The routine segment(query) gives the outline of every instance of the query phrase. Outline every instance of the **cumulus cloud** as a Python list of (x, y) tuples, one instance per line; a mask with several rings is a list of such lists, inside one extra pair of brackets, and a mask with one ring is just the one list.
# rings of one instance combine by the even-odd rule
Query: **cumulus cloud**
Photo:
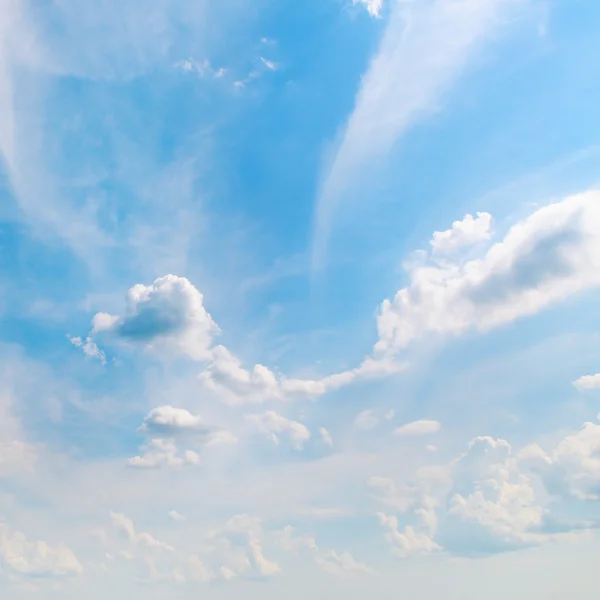
[(278, 445), (282, 435), (288, 437), (294, 450), (302, 450), (304, 446), (311, 436), (309, 430), (301, 423), (286, 418), (273, 411), (268, 411), (261, 415), (256, 414), (247, 416), (248, 420), (254, 424), (260, 432), (266, 436)]
[(492, 245), (482, 258), (458, 262), (416, 264), (409, 267), (410, 283), (392, 299), (383, 302), (378, 318), (379, 341), (375, 351), (385, 353), (401, 350), (425, 334), (458, 334), (472, 329), (485, 331), (537, 312), (572, 295), (600, 285), (600, 192), (592, 190), (543, 207), (510, 228), (503, 240)]
[(394, 431), (394, 435), (403, 437), (412, 436), (419, 436), (437, 433), (441, 428), (441, 422), (430, 420), (418, 420), (399, 427)]
[(148, 433), (156, 433), (176, 435), (189, 432), (200, 433), (207, 433), (210, 431), (203, 423), (199, 415), (193, 415), (187, 410), (166, 405), (151, 410), (149, 414), (145, 417), (143, 424), (140, 428), (140, 431)]
[(60, 578), (79, 574), (83, 572), (83, 568), (73, 552), (68, 548), (64, 546), (53, 547), (43, 541), (30, 542), (22, 532), (10, 529), (6, 524), (0, 524), (0, 558), (3, 568), (16, 576), (27, 577), (43, 577)]
[(157, 279), (150, 285), (137, 284), (128, 291), (125, 315), (118, 316), (101, 313), (96, 314), (93, 320), (93, 333), (110, 332), (125, 340), (146, 345), (150, 347), (161, 344), (173, 347), (194, 360), (205, 360), (209, 358), (213, 337), (220, 331), (203, 304), (203, 294), (198, 290), (185, 278), (172, 275), (167, 275)]
[(207, 426), (199, 415), (194, 415), (185, 409), (166, 405), (152, 409), (146, 417), (139, 431), (150, 438), (148, 442), (142, 446), (140, 455), (130, 458), (128, 462), (129, 466), (137, 468), (181, 467), (199, 465), (201, 460), (196, 448), (236, 443), (237, 439), (231, 432)]
[(171, 519), (177, 522), (182, 522), (186, 520), (186, 517), (175, 510), (170, 510), (168, 514)]
[(129, 459), (128, 466), (135, 468), (142, 468), (153, 469), (163, 467), (170, 467), (177, 468), (189, 466), (197, 466), (201, 464), (201, 459), (199, 454), (195, 451), (190, 449), (180, 450), (176, 444), (171, 440), (159, 438), (153, 438), (146, 444), (142, 446), (142, 453)]
[(491, 239), (492, 233), (492, 216), (488, 213), (482, 212), (478, 212), (475, 218), (468, 213), (461, 221), (455, 221), (450, 229), (439, 232), (434, 232), (433, 237), (430, 243), (434, 253), (452, 253), (466, 246), (468, 246)]
[(579, 431), (562, 439), (554, 449), (548, 453), (536, 445), (531, 445), (524, 448), (519, 454), (520, 463), (540, 475), (546, 487), (550, 493), (560, 496), (571, 496), (580, 500), (596, 501), (600, 500), (600, 425), (596, 423), (585, 422)]
[(599, 374), (589, 375), (583, 376), (574, 381), (573, 384), (578, 390), (583, 391), (593, 390), (600, 389), (600, 372)]
[(400, 531), (397, 517), (388, 515), (384, 513), (378, 513), (379, 523), (386, 529), (385, 538), (388, 542), (394, 555), (400, 558), (405, 558), (411, 556), (416, 556), (429, 554), (436, 551), (440, 551), (441, 547), (426, 533), (417, 531), (414, 527), (408, 525)]

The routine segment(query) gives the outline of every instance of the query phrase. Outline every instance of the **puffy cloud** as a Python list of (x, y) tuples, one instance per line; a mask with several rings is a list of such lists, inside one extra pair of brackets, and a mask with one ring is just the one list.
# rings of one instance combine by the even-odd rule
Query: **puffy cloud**
[(403, 437), (410, 436), (418, 436), (431, 434), (439, 432), (441, 428), (441, 424), (437, 421), (429, 420), (419, 420), (404, 425), (398, 428), (394, 431), (394, 435)]
[(177, 522), (182, 522), (186, 520), (186, 517), (182, 515), (177, 511), (175, 510), (170, 510), (168, 514), (170, 518)]
[(128, 462), (129, 466), (139, 468), (180, 467), (199, 465), (201, 461), (200, 456), (192, 447), (209, 446), (236, 443), (237, 439), (232, 433), (226, 430), (221, 430), (205, 425), (199, 415), (193, 415), (187, 410), (166, 405), (151, 410), (145, 418), (143, 424), (138, 430), (151, 438), (147, 443), (143, 445), (141, 455), (130, 458)]
[(464, 219), (460, 221), (455, 221), (450, 229), (439, 232), (434, 232), (433, 238), (430, 242), (433, 252), (443, 254), (455, 252), (460, 249), (480, 242), (489, 240), (492, 235), (492, 216), (488, 213), (482, 212), (478, 212), (476, 218), (469, 214), (465, 215)]
[(599, 374), (589, 375), (583, 376), (574, 381), (573, 384), (578, 390), (583, 391), (600, 389), (600, 372)]
[(183, 433), (194, 432), (206, 433), (209, 431), (203, 423), (200, 416), (193, 415), (187, 410), (166, 405), (151, 410), (149, 414), (145, 417), (143, 424), (139, 431), (175, 435)]
[(355, 426), (360, 429), (365, 430), (372, 429), (378, 425), (379, 419), (374, 415), (372, 410), (365, 410), (360, 413), (355, 419)]
[(600, 425), (587, 421), (578, 432), (567, 436), (550, 452), (546, 453), (538, 445), (531, 445), (524, 448), (519, 454), (520, 463), (540, 475), (549, 492), (556, 495), (572, 496), (581, 500), (587, 500), (596, 501), (600, 500)]
[(425, 555), (443, 549), (426, 533), (417, 531), (414, 527), (407, 525), (404, 530), (400, 531), (397, 517), (388, 515), (384, 513), (378, 513), (379, 522), (386, 530), (385, 538), (390, 545), (393, 554), (401, 558), (405, 558), (411, 556)]
[(80, 337), (68, 337), (69, 341), (76, 347), (81, 349), (85, 356), (98, 360), (102, 365), (106, 366), (106, 357), (104, 351), (100, 349), (90, 336), (84, 340)]
[(260, 432), (270, 438), (275, 444), (279, 444), (279, 437), (284, 434), (289, 438), (292, 446), (296, 450), (302, 450), (306, 442), (310, 439), (311, 435), (308, 429), (303, 424), (286, 418), (273, 411), (268, 411), (261, 415), (249, 415), (248, 419), (255, 424)]
[(142, 453), (129, 459), (128, 462), (129, 466), (135, 468), (148, 468), (173, 467), (178, 468), (188, 466), (198, 466), (201, 462), (200, 455), (195, 451), (188, 449), (181, 451), (173, 441), (160, 438), (154, 438), (142, 447)]
[(472, 329), (485, 331), (535, 313), (574, 294), (600, 285), (600, 192), (594, 190), (542, 207), (513, 226), (501, 241), (492, 245), (482, 258), (459, 262), (417, 264), (408, 267), (409, 285), (397, 293), (393, 300), (387, 300), (382, 304), (378, 318), (379, 341), (375, 352), (386, 353), (400, 350), (425, 334), (457, 334)]
[(82, 573), (83, 568), (74, 554), (69, 548), (62, 546), (53, 547), (42, 541), (30, 542), (22, 532), (11, 530), (6, 524), (0, 524), (0, 560), (5, 570), (17, 576), (30, 577), (64, 577)]
[(151, 347), (159, 343), (175, 348), (194, 360), (207, 360), (210, 356), (210, 349), (214, 335), (218, 333), (219, 329), (203, 305), (203, 294), (193, 286), (187, 278), (167, 275), (157, 279), (150, 285), (137, 284), (130, 289), (127, 296), (127, 305), (125, 315), (117, 316), (101, 313), (96, 314), (93, 320), (93, 332), (109, 331), (128, 341), (144, 344)]

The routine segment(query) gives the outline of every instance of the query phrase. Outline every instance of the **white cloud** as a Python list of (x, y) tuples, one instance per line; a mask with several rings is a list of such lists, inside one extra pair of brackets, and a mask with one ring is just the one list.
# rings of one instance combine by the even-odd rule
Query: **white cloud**
[(83, 573), (83, 568), (70, 548), (63, 546), (52, 547), (43, 541), (30, 542), (22, 532), (12, 530), (5, 524), (0, 524), (0, 560), (5, 570), (18, 576), (33, 577), (63, 577)]
[(408, 525), (400, 532), (399, 527), (398, 520), (395, 516), (391, 516), (384, 513), (378, 513), (378, 517), (381, 525), (386, 529), (385, 537), (390, 545), (393, 554), (400, 558), (405, 558), (411, 556), (427, 555), (433, 552), (440, 551), (441, 547), (426, 533), (417, 531), (414, 527)]
[(164, 550), (170, 552), (174, 552), (174, 548), (167, 544), (158, 540), (148, 532), (137, 532), (132, 520), (125, 516), (124, 514), (111, 511), (109, 514), (113, 527), (123, 535), (129, 542), (147, 549), (156, 550)]
[(538, 445), (531, 445), (524, 448), (519, 454), (519, 462), (539, 474), (549, 492), (556, 495), (569, 495), (581, 500), (600, 501), (600, 425), (596, 423), (586, 422), (578, 432), (567, 436), (550, 452), (546, 453)]
[(441, 424), (437, 421), (427, 420), (420, 420), (406, 424), (398, 428), (394, 431), (394, 435), (399, 436), (418, 436), (432, 434), (439, 432), (441, 428)]
[(279, 69), (279, 67), (276, 63), (261, 56), (260, 59), (261, 61), (269, 70), (274, 71)]
[(379, 424), (379, 419), (374, 415), (372, 410), (365, 410), (360, 413), (355, 419), (355, 426), (360, 429), (367, 430), (375, 428)]
[(193, 415), (187, 410), (166, 405), (152, 409), (145, 418), (140, 430), (144, 432), (155, 432), (172, 434), (176, 435), (180, 433), (195, 432), (200, 432), (204, 433), (208, 431), (207, 427), (203, 423), (199, 415)]
[(501, 241), (494, 244), (482, 258), (460, 263), (413, 265), (409, 271), (410, 283), (391, 300), (383, 301), (378, 319), (380, 340), (375, 349), (383, 354), (400, 350), (427, 333), (440, 334), (457, 334), (472, 329), (485, 331), (535, 313), (574, 294), (600, 285), (600, 191), (589, 191), (543, 207), (513, 226)]
[(127, 307), (124, 316), (115, 316), (100, 312), (93, 318), (93, 332), (109, 331), (126, 340), (143, 344), (151, 347), (157, 344), (163, 344), (174, 348), (195, 360), (207, 360), (210, 356), (210, 349), (213, 337), (220, 331), (203, 305), (203, 294), (199, 291), (185, 278), (172, 275), (167, 275), (157, 279), (150, 285), (137, 284), (129, 290), (127, 297)]
[(330, 447), (333, 447), (333, 441), (331, 436), (329, 432), (326, 428), (322, 427), (319, 430), (320, 435), (322, 440), (324, 444)]
[(80, 337), (68, 337), (69, 341), (76, 347), (81, 348), (85, 356), (98, 360), (102, 365), (106, 366), (106, 357), (104, 351), (100, 349), (90, 336), (84, 340)]
[(583, 391), (591, 390), (600, 389), (600, 373), (598, 374), (582, 376), (575, 381), (574, 380), (573, 384), (578, 390)]
[(180, 450), (175, 443), (171, 440), (159, 438), (154, 438), (142, 447), (142, 453), (129, 459), (128, 466), (136, 468), (146, 468), (153, 469), (163, 467), (168, 467), (179, 468), (189, 466), (196, 466), (200, 465), (201, 461), (200, 455), (195, 451), (190, 449)]
[(313, 268), (320, 268), (324, 260), (329, 236), (339, 204), (347, 191), (363, 173), (373, 168), (405, 132), (425, 115), (438, 107), (441, 99), (470, 64), (472, 57), (480, 56), (483, 45), (492, 38), (494, 32), (505, 24), (513, 8), (525, 5), (527, 0), (433, 0), (429, 2), (394, 3), (388, 25), (379, 49), (362, 81), (353, 112), (349, 118), (336, 152), (324, 177), (316, 208), (316, 226), (313, 242)]
[(282, 434), (289, 437), (292, 447), (296, 450), (302, 450), (306, 442), (310, 439), (311, 435), (305, 425), (296, 421), (290, 420), (280, 415), (273, 411), (268, 411), (261, 415), (249, 415), (247, 418), (256, 425), (259, 431), (270, 439), (276, 444), (279, 444), (279, 439)]
[(239, 404), (262, 403), (272, 400), (281, 400), (292, 397), (307, 396), (317, 397), (350, 385), (357, 381), (381, 378), (403, 370), (405, 365), (384, 357), (376, 360), (370, 357), (365, 358), (359, 366), (353, 369), (325, 376), (319, 379), (303, 379), (289, 378), (275, 373), (264, 365), (257, 364), (250, 370), (243, 368), (240, 360), (224, 346), (216, 346), (212, 351), (212, 359), (206, 368), (199, 376), (201, 385), (217, 394), (229, 404)]
[(362, 4), (371, 16), (375, 17), (379, 17), (381, 15), (381, 11), (383, 7), (383, 0), (353, 0), (353, 5)]
[(238, 439), (229, 431), (219, 429), (205, 425), (200, 416), (192, 414), (185, 409), (178, 408), (168, 405), (152, 409), (146, 417), (139, 431), (150, 438), (148, 442), (142, 446), (140, 455), (130, 458), (128, 462), (129, 466), (139, 468), (180, 467), (199, 465), (201, 461), (200, 456), (194, 448), (205, 447), (236, 443)]
[(483, 212), (478, 212), (475, 218), (469, 214), (465, 215), (462, 221), (455, 221), (452, 225), (451, 229), (439, 232), (434, 232), (433, 238), (430, 242), (434, 253), (452, 253), (466, 246), (468, 246), (491, 239), (492, 233), (492, 216), (488, 213)]

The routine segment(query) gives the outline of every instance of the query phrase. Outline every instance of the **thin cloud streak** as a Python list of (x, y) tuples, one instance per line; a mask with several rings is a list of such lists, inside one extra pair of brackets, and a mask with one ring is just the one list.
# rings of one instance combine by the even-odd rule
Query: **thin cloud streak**
[(442, 94), (447, 91), (462, 74), (484, 42), (490, 39), (507, 20), (514, 10), (526, 4), (527, 0), (435, 0), (431, 2), (418, 1), (410, 4), (398, 1), (394, 4), (389, 22), (379, 50), (362, 81), (353, 112), (348, 120), (337, 147), (325, 172), (316, 204), (312, 251), (312, 271), (324, 268), (330, 234), (337, 214), (342, 208), (344, 198), (359, 178), (383, 157), (415, 122), (436, 108)]

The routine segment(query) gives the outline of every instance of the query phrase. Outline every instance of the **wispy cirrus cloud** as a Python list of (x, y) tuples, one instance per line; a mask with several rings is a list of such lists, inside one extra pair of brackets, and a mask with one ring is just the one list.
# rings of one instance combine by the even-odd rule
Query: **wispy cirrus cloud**
[[(313, 236), (313, 271), (322, 268), (325, 260), (330, 233), (335, 223), (337, 211), (341, 210), (344, 197), (364, 174), (373, 169), (410, 127), (439, 106), (440, 100), (469, 66), (482, 48), (506, 23), (515, 10), (527, 4), (526, 0), (435, 0), (430, 2), (394, 3), (389, 21), (378, 52), (362, 80), (356, 99), (354, 109), (342, 131), (338, 145), (324, 173), (315, 208), (315, 222)], [(380, 12), (377, 3), (369, 3), (373, 11)]]

